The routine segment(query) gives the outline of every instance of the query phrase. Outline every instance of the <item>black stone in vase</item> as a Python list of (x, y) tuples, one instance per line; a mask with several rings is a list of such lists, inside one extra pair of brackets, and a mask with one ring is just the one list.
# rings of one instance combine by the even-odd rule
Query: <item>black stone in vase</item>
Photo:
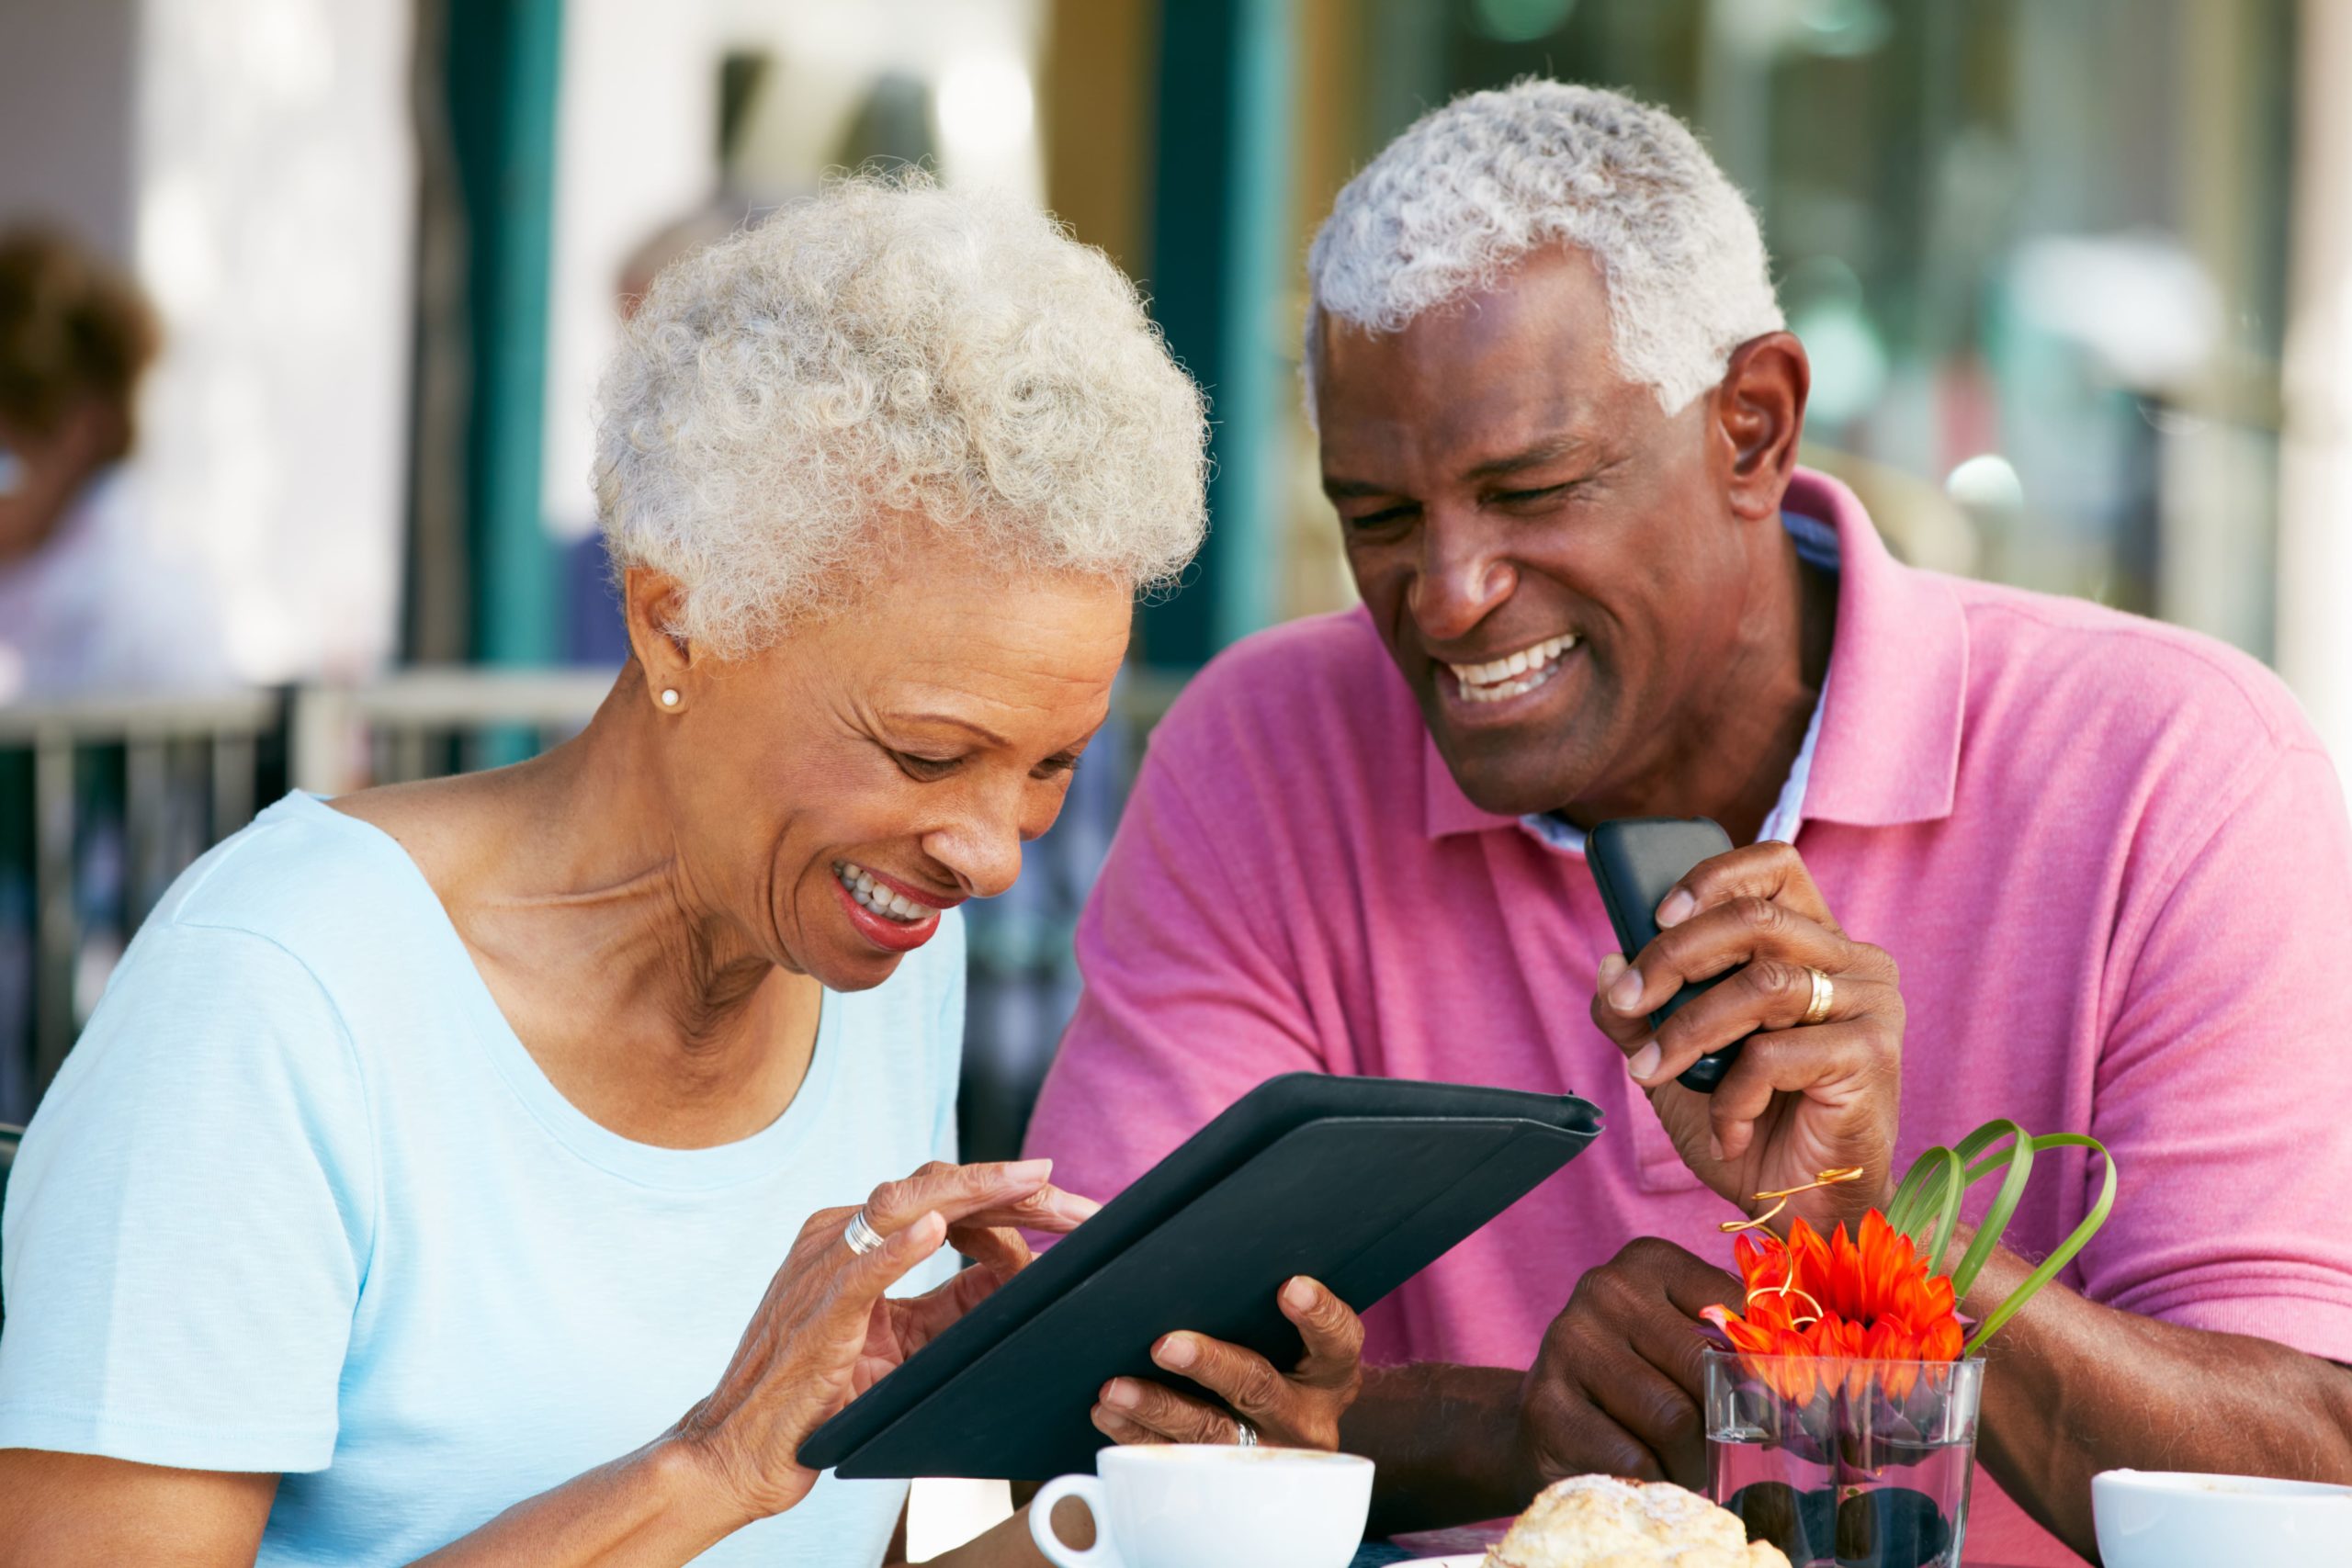
[(1886, 1485), (1855, 1493), (1837, 1505), (1835, 1517), (1835, 1559), (1839, 1568), (1922, 1568), (1943, 1552), (1951, 1540), (1951, 1527), (1931, 1496), (1910, 1488)]

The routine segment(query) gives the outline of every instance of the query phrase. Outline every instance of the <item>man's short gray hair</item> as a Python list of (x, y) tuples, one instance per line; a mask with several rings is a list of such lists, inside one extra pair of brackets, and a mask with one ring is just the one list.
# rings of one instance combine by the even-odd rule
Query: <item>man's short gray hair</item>
[(755, 650), (797, 619), (842, 605), (888, 563), (891, 530), (914, 520), (969, 541), (1008, 569), (1102, 576), (1137, 591), (1169, 583), (1191, 558), (1203, 536), (1205, 422), (1199, 390), (1171, 358), (1132, 285), (1100, 252), (1074, 242), (1048, 215), (1008, 197), (939, 189), (923, 178), (845, 178), (663, 271), (628, 325), (601, 385), (594, 482), (603, 530), (615, 568), (654, 567), (682, 585), (683, 608), (671, 629), (728, 658)]
[(1509, 268), (1540, 247), (1559, 243), (1586, 252), (1603, 274), (1611, 309), (1613, 357), (1627, 378), (1651, 386), (1669, 413), (1720, 379), (1736, 345), (1783, 325), (1757, 220), (1747, 203), (1678, 118), (1613, 91), (1530, 78), (1505, 89), (1468, 94), (1421, 118), (1343, 188), (1311, 247), (1307, 353), (1309, 400), (1322, 314), (1381, 333), (1493, 287)]

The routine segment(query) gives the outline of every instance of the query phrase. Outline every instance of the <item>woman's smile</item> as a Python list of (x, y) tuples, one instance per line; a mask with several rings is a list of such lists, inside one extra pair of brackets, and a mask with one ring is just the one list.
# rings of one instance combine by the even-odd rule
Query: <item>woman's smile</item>
[(922, 945), (938, 930), (940, 911), (963, 901), (922, 892), (850, 861), (834, 861), (831, 867), (833, 880), (853, 926), (873, 944), (893, 953), (909, 952)]

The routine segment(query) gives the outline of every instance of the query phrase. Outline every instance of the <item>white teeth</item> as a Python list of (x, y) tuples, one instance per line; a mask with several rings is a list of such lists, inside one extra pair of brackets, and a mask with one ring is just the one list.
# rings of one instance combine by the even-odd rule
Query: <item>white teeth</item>
[(872, 912), (901, 923), (916, 923), (935, 912), (928, 907), (908, 898), (874, 878), (871, 873), (850, 863), (834, 863), (832, 868), (834, 875), (861, 906)]
[(1576, 646), (1578, 639), (1573, 635), (1562, 635), (1498, 660), (1478, 664), (1452, 664), (1447, 667), (1456, 675), (1464, 699), (1475, 702), (1498, 701), (1531, 691), (1557, 672), (1553, 661)]

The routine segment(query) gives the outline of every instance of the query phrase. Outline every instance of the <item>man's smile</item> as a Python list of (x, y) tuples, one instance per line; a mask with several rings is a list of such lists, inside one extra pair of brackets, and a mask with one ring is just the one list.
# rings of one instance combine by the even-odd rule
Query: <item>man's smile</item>
[(1579, 644), (1574, 634), (1562, 634), (1487, 661), (1476, 663), (1442, 662), (1454, 678), (1456, 693), (1464, 701), (1473, 703), (1496, 703), (1533, 691), (1558, 673), (1561, 658)]

